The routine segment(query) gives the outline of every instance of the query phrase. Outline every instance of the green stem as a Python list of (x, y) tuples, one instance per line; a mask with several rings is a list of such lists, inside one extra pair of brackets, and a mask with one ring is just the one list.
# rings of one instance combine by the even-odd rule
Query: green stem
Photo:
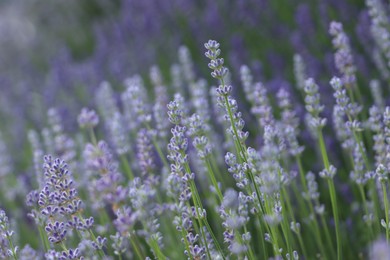
[[(333, 178), (329, 178), (328, 180), (328, 184), (331, 198), (332, 209), (335, 222), (336, 235), (337, 251), (337, 260), (341, 260), (341, 245), (340, 234), (339, 219), (337, 201), (336, 196), (336, 192), (334, 184)], [(323, 136), (321, 129), (319, 129), (318, 132), (319, 144), (323, 161), (325, 169), (329, 172), (330, 172), (330, 165), (326, 148), (324, 141)]]
[(333, 180), (329, 178), (328, 183), (330, 190), (331, 200), (332, 204), (332, 208), (334, 215), (335, 224), (336, 230), (337, 250), (337, 258), (340, 260), (341, 258), (341, 244), (339, 221), (338, 210), (337, 206), (336, 193)]
[[(287, 249), (291, 257), (293, 253), (292, 250), (292, 239), (290, 225), (289, 227), (288, 213), (290, 213), (290, 215), (291, 219), (295, 221), (295, 218), (293, 214), (292, 208), (290, 203), (289, 196), (287, 196), (287, 192), (284, 186), (283, 185), (281, 189), (281, 193), (282, 197), (280, 199), (281, 204), (282, 208), (282, 213), (283, 217), (282, 224), (282, 230), (284, 234), (287, 246)], [(279, 175), (281, 174), (279, 171)]]
[(49, 242), (46, 236), (46, 234), (41, 226), (38, 226), (38, 230), (41, 238), (41, 240), (43, 244), (45, 251), (46, 252), (50, 250), (50, 247)]
[[(367, 202), (365, 194), (363, 185), (359, 184), (358, 187), (360, 194), (362, 198), (364, 210), (365, 210), (365, 214), (366, 214), (368, 218), (370, 213), (371, 212), (369, 212), (367, 204)], [(372, 238), (374, 238), (373, 230), (370, 227), (369, 230), (369, 240), (370, 242)]]
[[(96, 237), (91, 229), (88, 229), (88, 233), (90, 234), (92, 241), (96, 242), (97, 244), (97, 240)], [(103, 250), (101, 249), (100, 249), (96, 251), (98, 252), (98, 253), (102, 260), (104, 258), (105, 254)], [(82, 223), (85, 224), (85, 222), (83, 217), (80, 212), (79, 214), (78, 212), (78, 216)], [(84, 239), (83, 238), (79, 232), (77, 229), (77, 231), (80, 237), (80, 239)]]
[[(266, 225), (269, 227), (269, 231), (272, 241), (272, 245), (275, 256), (280, 255), (279, 249), (280, 247), (279, 243), (278, 234), (276, 229), (274, 225)], [(271, 209), (269, 204), (270, 198), (266, 198), (265, 201), (265, 213), (268, 214), (272, 214), (272, 209)]]
[(207, 156), (204, 160), (205, 163), (208, 170), (209, 174), (208, 174), (213, 185), (217, 193), (217, 195), (220, 203), (223, 199), (223, 196), (218, 184), (217, 180), (216, 180), (214, 172), (210, 163), (210, 160)]
[(153, 249), (154, 253), (157, 258), (157, 259), (161, 260), (159, 259), (167, 259), (167, 258), (162, 252), (159, 245), (158, 244), (157, 242), (153, 237), (150, 242), (149, 242), (151, 246)]
[(302, 239), (302, 235), (300, 234), (301, 233), (297, 234), (299, 244), (302, 250), (303, 255), (306, 259), (307, 258), (309, 257), (306, 250), (304, 243)]
[(139, 260), (145, 259), (145, 257), (142, 252), (142, 251), (139, 246), (137, 240), (135, 240), (134, 236), (130, 235), (129, 234), (129, 238), (132, 245), (135, 251), (137, 256)]
[[(166, 168), (169, 169), (169, 164), (160, 147), (158, 144), (156, 139), (154, 135), (153, 135), (151, 140), (153, 145), (155, 148), (161, 160)], [(145, 122), (145, 124), (146, 128), (150, 131), (152, 130), (151, 125), (150, 127), (149, 123)]]
[(381, 184), (383, 193), (384, 204), (385, 208), (386, 227), (386, 238), (388, 244), (389, 242), (390, 237), (389, 232), (389, 204), (387, 194), (386, 185), (383, 181)]
[(6, 232), (7, 235), (6, 236), (9, 243), (10, 249), (11, 247), (11, 252), (14, 259), (14, 260), (18, 260), (17, 254), (16, 253), (15, 248), (13, 244), (13, 242), (11, 238), (12, 237), (8, 235), (8, 232)]
[(94, 129), (92, 128), (90, 128), (89, 133), (90, 133), (90, 137), (93, 145), (96, 146), (97, 146), (97, 140), (96, 136), (94, 132)]
[(129, 180), (133, 180), (134, 179), (134, 175), (129, 164), (127, 159), (126, 159), (125, 155), (121, 155), (120, 158), (121, 161), (124, 168), (126, 174)]
[[(326, 251), (324, 247), (324, 243), (322, 242), (321, 235), (319, 227), (319, 224), (317, 220), (312, 200), (309, 197), (307, 202), (309, 207), (310, 214), (314, 217), (313, 218), (314, 230), (316, 241), (322, 254), (326, 257)], [(301, 160), (300, 156), (297, 156), (296, 158), (299, 170), (299, 172), (302, 184), (306, 193), (308, 192), (308, 189), (306, 179), (304, 175), (304, 171)], [(323, 224), (326, 232), (325, 232), (328, 243), (333, 256), (333, 249), (330, 237), (329, 231), (328, 229), (325, 221), (323, 221)]]
[(260, 237), (258, 240), (260, 240), (261, 245), (261, 249), (260, 249), (263, 253), (263, 259), (268, 259), (267, 249), (266, 248), (264, 241), (264, 230), (263, 232), (262, 224), (259, 218), (257, 218), (258, 223), (259, 227)]

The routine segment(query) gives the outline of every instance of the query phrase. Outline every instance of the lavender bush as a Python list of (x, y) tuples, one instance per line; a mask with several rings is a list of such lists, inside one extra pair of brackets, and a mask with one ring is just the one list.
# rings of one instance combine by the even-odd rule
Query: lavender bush
[[(378, 0), (367, 0), (364, 6), (341, 1), (325, 1), (317, 6), (303, 1), (296, 10), (297, 31), (289, 33), (285, 22), (266, 27), (260, 33), (278, 32), (277, 37), (286, 38), (293, 51), (263, 47), (256, 57), (252, 42), (228, 39), (224, 27), (244, 18), (248, 27), (235, 28), (238, 32), (255, 26), (258, 13), (283, 14), (273, 2), (227, 1), (226, 6), (218, 2), (202, 3), (174, 1), (172, 10), (162, 3), (125, 1), (107, 6), (117, 11), (116, 22), (106, 21), (96, 27), (97, 47), (87, 62), (59, 61), (48, 70), (48, 82), (69, 87), (69, 93), (62, 95), (58, 89), (44, 88), (48, 102), (38, 102), (29, 114), (38, 114), (21, 120), (35, 127), (18, 135), (28, 140), (27, 148), (18, 150), (8, 144), (9, 128), (0, 134), (0, 258), (5, 259), (334, 259), (389, 259), (390, 249), (389, 183), (390, 161), (390, 110), (387, 85), (390, 77), (390, 28), (388, 4)], [(157, 48), (151, 42), (166, 33), (165, 24), (197, 10), (201, 22), (219, 28), (213, 36), (223, 41), (209, 40), (202, 45), (198, 41), (209, 36), (190, 15), (184, 26), (198, 38), (190, 43), (174, 37), (163, 44), (168, 51), (167, 60), (177, 59), (172, 65), (158, 62)], [(144, 48), (141, 56), (150, 62), (157, 60), (148, 71), (146, 62), (134, 69), (139, 57), (123, 55), (139, 44)], [(73, 101), (79, 111), (78, 116), (54, 104), (60, 97)], [(142, 24), (143, 33), (130, 47), (125, 44), (133, 35), (123, 31), (129, 26), (135, 34)], [(158, 25), (142, 19), (137, 10), (146, 10), (162, 23)], [(348, 16), (361, 14), (354, 34), (350, 34)], [(347, 11), (339, 22), (328, 11), (336, 7)], [(222, 14), (234, 6), (238, 15), (228, 22)], [(325, 15), (314, 21), (312, 8)], [(325, 44), (316, 45), (316, 38), (324, 38)], [(264, 58), (262, 68), (254, 58)], [(14, 111), (3, 110), (7, 119)], [(14, 93), (3, 94), (11, 101)], [(324, 31), (316, 32), (317, 22)], [(268, 14), (264, 21), (273, 20)]]

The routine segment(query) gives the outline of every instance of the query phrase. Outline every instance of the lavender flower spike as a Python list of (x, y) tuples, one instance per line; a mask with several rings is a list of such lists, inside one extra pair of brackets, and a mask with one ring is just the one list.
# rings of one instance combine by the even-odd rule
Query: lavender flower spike
[(89, 129), (95, 127), (99, 122), (99, 118), (95, 111), (87, 108), (83, 108), (81, 111), (81, 112), (78, 117), (78, 123), (81, 128), (84, 128)]
[(350, 45), (349, 40), (347, 36), (344, 32), (342, 24), (337, 22), (333, 21), (330, 25), (329, 33), (334, 37), (332, 43), (336, 50), (335, 57), (335, 64), (337, 68), (343, 76), (343, 83), (347, 86), (354, 86), (356, 83), (356, 75), (355, 77), (356, 69), (354, 63)]
[(4, 210), (0, 209), (0, 245), (1, 243), (0, 250), (0, 257), (5, 259), (6, 258), (12, 257), (14, 259), (18, 259), (17, 256), (18, 247), (14, 246), (12, 237), (14, 233), (15, 232), (10, 229), (10, 226), (8, 218), (5, 213)]
[(320, 115), (324, 108), (324, 106), (320, 104), (320, 99), (319, 88), (318, 86), (312, 78), (310, 78), (305, 81), (305, 89), (304, 89), (306, 94), (305, 101), (305, 107), (308, 112), (309, 112), (306, 116), (306, 121), (313, 135), (316, 136), (317, 131), (322, 129), (326, 124), (326, 118), (321, 118)]

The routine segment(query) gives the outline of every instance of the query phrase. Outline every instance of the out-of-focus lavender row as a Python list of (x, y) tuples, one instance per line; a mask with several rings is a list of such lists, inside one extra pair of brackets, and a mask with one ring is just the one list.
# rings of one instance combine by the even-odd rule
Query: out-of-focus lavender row
[[(109, 5), (104, 1), (98, 1), (91, 5), (99, 8), (101, 14), (94, 19), (90, 18), (85, 27), (83, 16), (93, 16), (97, 11), (87, 7), (88, 1), (84, 1), (84, 5), (74, 1), (66, 5), (51, 3), (47, 4), (37, 0), (27, 4), (20, 1), (5, 3), (2, 18), (2, 59), (1, 67), (2, 113), (7, 115), (14, 136), (21, 135), (23, 127), (32, 122), (41, 125), (43, 121), (42, 114), (49, 107), (58, 106), (74, 115), (75, 111), (71, 107), (79, 108), (81, 99), (84, 103), (102, 80), (109, 80), (118, 84), (128, 75), (145, 71), (155, 63), (160, 65), (164, 75), (168, 75), (171, 64), (175, 61), (176, 51), (180, 45), (188, 46), (191, 52), (199, 52), (201, 44), (210, 37), (218, 39), (225, 44), (230, 51), (228, 58), (235, 72), (249, 60), (256, 75), (264, 81), (271, 81), (270, 87), (285, 83), (292, 75), (291, 67), (293, 52), (301, 53), (308, 65), (308, 75), (317, 77), (323, 71), (334, 72), (327, 32), (329, 21), (337, 17), (349, 30), (351, 37), (357, 35), (362, 42), (355, 41), (356, 59), (359, 70), (364, 75), (371, 73), (369, 69), (371, 62), (367, 59), (362, 61), (361, 56), (372, 53), (371, 38), (365, 29), (370, 25), (362, 2), (351, 4), (346, 1), (322, 1), (319, 5), (308, 1), (171, 1), (167, 2), (151, 1), (119, 1)], [(204, 72), (195, 59), (195, 70)], [(81, 53), (82, 58), (77, 58), (77, 53)]]

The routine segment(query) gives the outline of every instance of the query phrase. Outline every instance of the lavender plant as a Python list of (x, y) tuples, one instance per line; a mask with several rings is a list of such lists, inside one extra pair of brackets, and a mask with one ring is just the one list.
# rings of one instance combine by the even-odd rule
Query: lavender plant
[[(284, 37), (291, 40), (293, 52), (283, 49), (287, 41), (257, 52), (245, 47), (256, 40), (237, 35), (230, 40), (231, 52), (221, 53), (228, 43), (210, 40), (203, 45), (213, 81), (204, 72), (207, 68), (198, 41), (206, 35), (189, 13), (196, 10), (201, 23), (217, 29), (231, 24), (233, 30), (243, 29), (234, 22), (243, 20), (257, 29), (259, 12), (264, 14), (263, 21), (273, 21), (279, 7), (275, 1), (261, 3), (256, 1), (218, 3), (214, 1), (201, 3), (173, 1), (169, 6), (162, 2), (158, 8), (150, 2), (122, 1), (118, 20), (108, 19), (105, 30), (96, 27), (97, 42), (94, 56), (76, 66), (63, 54), (47, 78), (48, 84), (62, 84), (70, 89), (74, 80), (92, 86), (83, 94), (83, 86), (78, 89), (88, 102), (80, 102), (76, 108), (87, 106), (98, 110), (83, 108), (77, 118), (61, 108), (48, 108), (47, 123), (28, 132), (30, 148), (16, 156), (7, 144), (7, 131), (0, 136), (0, 205), (7, 213), (0, 211), (0, 258), (27, 259), (338, 259), (386, 259), (390, 241), (389, 171), (390, 167), (390, 109), (387, 96), (389, 48), (388, 13), (381, 0), (366, 1), (366, 8), (359, 23), (366, 35), (351, 35), (348, 15), (355, 17), (358, 11), (343, 1), (324, 1), (318, 6), (308, 2), (299, 3), (296, 9), (294, 31), (282, 23), (273, 23), (272, 28), (264, 27), (259, 34), (272, 32), (275, 38)], [(128, 56), (126, 44), (143, 46), (141, 55), (146, 61), (158, 57), (151, 40), (145, 42), (144, 32), (153, 33), (157, 39), (171, 39), (178, 52), (177, 62), (170, 67), (156, 59), (148, 72), (138, 58)], [(165, 38), (163, 24), (150, 22), (134, 10), (142, 10), (159, 22), (165, 14), (173, 20), (183, 12), (196, 39), (187, 47), (176, 42), (180, 37)], [(54, 88), (45, 93), (49, 100), (57, 96), (60, 91)], [(230, 23), (222, 13), (237, 10)], [(316, 22), (310, 14), (313, 8), (322, 15)], [(329, 10), (345, 9), (345, 16), (339, 17)], [(225, 38), (223, 30), (213, 32), (215, 37)], [(316, 38), (324, 38), (325, 46), (312, 40)], [(17, 175), (17, 163), (23, 166), (24, 171)], [(245, 59), (251, 57), (261, 58), (264, 63)], [(370, 57), (368, 69), (364, 69), (366, 55)], [(8, 106), (1, 96), (0, 109)], [(293, 76), (296, 80), (290, 84), (287, 79)], [(126, 28), (134, 33), (129, 39)], [(286, 7), (296, 3), (283, 1)], [(331, 18), (341, 18), (339, 22), (331, 22)], [(77, 121), (81, 131), (74, 130)]]

